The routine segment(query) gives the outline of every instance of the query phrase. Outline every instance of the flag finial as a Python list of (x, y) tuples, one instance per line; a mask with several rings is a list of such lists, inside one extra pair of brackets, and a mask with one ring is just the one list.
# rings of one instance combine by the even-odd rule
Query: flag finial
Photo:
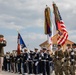
[(47, 5), (46, 6), (47, 8)]
[(19, 29), (17, 29), (16, 30), (19, 34)]
[(53, 4), (55, 4), (55, 2), (53, 0)]

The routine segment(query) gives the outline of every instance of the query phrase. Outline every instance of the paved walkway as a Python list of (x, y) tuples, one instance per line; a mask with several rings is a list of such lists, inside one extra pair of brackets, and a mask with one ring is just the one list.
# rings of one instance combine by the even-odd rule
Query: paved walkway
[[(1, 73), (0, 71), (0, 75), (23, 75), (21, 74), (17, 74), (8, 72), (2, 71)], [(53, 72), (51, 75), (55, 75)], [(28, 74), (27, 73), (27, 75), (28, 75)]]
[[(0, 75), (23, 75), (21, 74), (17, 74), (8, 72), (2, 71), (1, 73), (0, 71)], [(51, 75), (56, 75), (54, 73)]]
[(0, 75), (20, 75), (22, 74), (17, 74), (8, 72), (2, 71), (1, 73), (0, 71)]

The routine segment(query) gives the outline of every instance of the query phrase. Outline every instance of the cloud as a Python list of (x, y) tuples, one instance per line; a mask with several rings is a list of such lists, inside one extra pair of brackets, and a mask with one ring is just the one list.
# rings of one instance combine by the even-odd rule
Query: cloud
[[(39, 13), (38, 9), (33, 5), (34, 6), (29, 6), (28, 3), (28, 1), (23, 2), (25, 3), (20, 3), (20, 2), (16, 0), (17, 1), (14, 1), (10, 2), (9, 0), (7, 1), (2, 1), (1, 5), (0, 6), (2, 8), (4, 8), (4, 10), (2, 9), (0, 9), (1, 10), (0, 14), (2, 14), (0, 16), (1, 26), (5, 28), (6, 26), (2, 26), (5, 24), (8, 25), (9, 23), (11, 27), (12, 26), (11, 23), (14, 23), (15, 26), (14, 27), (16, 26), (16, 28), (19, 26), (24, 26), (28, 27), (31, 26), (35, 26), (35, 25), (39, 27), (40, 26), (43, 24), (43, 20), (40, 18), (43, 18), (38, 16), (41, 16)], [(8, 29), (11, 28), (7, 26), (8, 28)], [(28, 5), (28, 7), (25, 6)]]
[[(76, 1), (75, 0), (73, 1), (69, 0), (71, 1), (67, 0), (59, 1), (61, 0), (56, 0), (56, 2), (62, 17), (68, 29), (73, 29), (74, 29), (76, 20), (76, 16), (75, 18), (76, 14), (75, 12), (76, 12), (75, 8), (76, 6)], [(72, 27), (73, 28), (71, 28), (71, 27)]]
[[(5, 47), (6, 51), (9, 50), (16, 49), (17, 42), (16, 44), (17, 37), (16, 37), (17, 35), (14, 30), (19, 29), (19, 30), (22, 34), (22, 36), (24, 40), (27, 43), (25, 44), (29, 44), (28, 47), (33, 49), (34, 47), (39, 45), (41, 43), (47, 39), (45, 34), (42, 32), (44, 32), (43, 28), (44, 30), (44, 10), (47, 4), (50, 7), (52, 12), (53, 12), (52, 9), (52, 1), (50, 0), (46, 1), (48, 0), (31, 0), (33, 1), (25, 0), (0, 0), (0, 32), (2, 32), (5, 36), (7, 40), (8, 44), (6, 48)], [(68, 1), (70, 0), (54, 0), (57, 5), (59, 9), (64, 22), (68, 31), (69, 35), (69, 39), (73, 40), (71, 41), (76, 41), (75, 39), (76, 37), (75, 35), (76, 31), (75, 32), (76, 28), (76, 12), (75, 8), (76, 6), (76, 2), (75, 0), (71, 1), (73, 0)], [(11, 38), (13, 40), (8, 40)], [(13, 45), (10, 43), (14, 43)]]
[(75, 32), (76, 34), (76, 30), (71, 30), (67, 31), (69, 32), (69, 40), (74, 41), (72, 42), (76, 43), (76, 37)]
[(69, 40), (74, 41), (72, 42), (76, 43), (76, 35), (72, 34), (74, 35), (69, 35)]
[[(38, 47), (39, 49), (39, 44), (40, 44), (45, 41), (47, 40), (47, 39), (46, 35), (42, 34), (33, 33), (29, 33), (25, 35), (21, 35), (26, 45), (29, 49), (34, 49), (32, 48)], [(6, 36), (7, 44), (7, 46), (5, 48), (5, 53), (7, 51), (11, 51), (15, 49), (17, 49), (17, 36), (9, 35), (11, 36)], [(27, 36), (26, 37), (26, 35), (27, 35)], [(10, 40), (9, 41), (9, 39), (10, 39)]]
[(4, 22), (0, 23), (1, 25), (2, 23), (1, 27), (1, 28), (12, 29), (16, 30), (19, 29), (19, 30), (24, 28), (22, 27), (24, 26), (18, 25), (17, 25), (13, 22), (7, 23), (3, 23)]

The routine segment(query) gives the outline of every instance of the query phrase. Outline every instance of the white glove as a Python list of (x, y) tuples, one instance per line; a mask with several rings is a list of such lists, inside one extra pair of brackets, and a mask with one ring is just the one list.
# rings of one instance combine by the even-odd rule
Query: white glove
[(36, 67), (38, 64), (38, 60), (35, 64)]

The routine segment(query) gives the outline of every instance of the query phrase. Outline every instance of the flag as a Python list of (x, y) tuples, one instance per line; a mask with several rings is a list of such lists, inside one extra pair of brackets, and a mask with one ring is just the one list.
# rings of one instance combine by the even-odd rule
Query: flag
[(20, 50), (24, 48), (25, 46), (26, 48), (26, 46), (20, 34), (21, 33), (18, 33), (18, 37), (17, 42), (18, 46), (17, 47), (17, 53), (20, 54)]
[(49, 46), (48, 46), (52, 51), (52, 34), (48, 34), (48, 36), (47, 34)]
[(63, 21), (59, 11), (58, 8), (54, 2), (53, 5), (53, 6), (55, 18), (56, 29), (58, 32), (58, 34), (57, 43), (61, 45), (64, 45), (68, 37), (68, 33), (66, 29), (65, 25)]
[(48, 7), (46, 7), (44, 12), (45, 14), (45, 25), (44, 23), (45, 34), (49, 34), (53, 31), (51, 29), (51, 25), (50, 14), (50, 8)]

